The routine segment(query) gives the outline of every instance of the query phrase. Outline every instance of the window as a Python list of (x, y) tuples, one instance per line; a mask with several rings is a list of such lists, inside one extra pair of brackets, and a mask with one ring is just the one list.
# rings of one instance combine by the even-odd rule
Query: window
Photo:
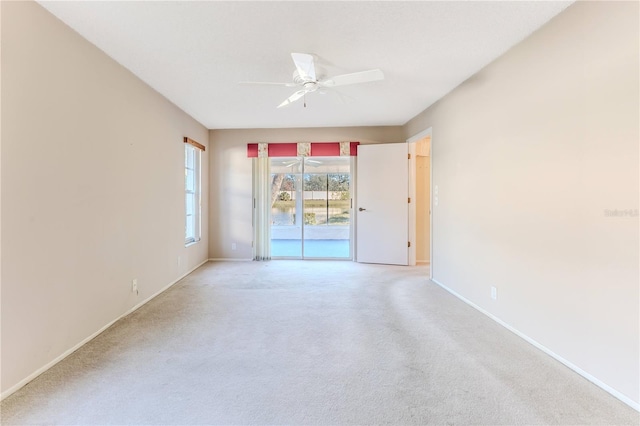
[(185, 217), (185, 244), (188, 245), (196, 242), (200, 240), (201, 216), (201, 205), (200, 201), (201, 191), (201, 149), (189, 143), (185, 143)]

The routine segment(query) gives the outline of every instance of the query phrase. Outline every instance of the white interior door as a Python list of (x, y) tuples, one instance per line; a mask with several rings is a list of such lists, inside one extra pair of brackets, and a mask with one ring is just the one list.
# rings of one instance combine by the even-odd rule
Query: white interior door
[(408, 152), (407, 143), (390, 144), (360, 145), (358, 149), (357, 164), (357, 220), (356, 238), (357, 262), (408, 265)]

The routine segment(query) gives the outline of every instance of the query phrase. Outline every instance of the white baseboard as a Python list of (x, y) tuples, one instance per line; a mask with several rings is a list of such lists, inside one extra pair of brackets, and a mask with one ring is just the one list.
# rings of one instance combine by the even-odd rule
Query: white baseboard
[(230, 258), (209, 258), (208, 261), (231, 261), (246, 262), (253, 261), (253, 259), (248, 259)]
[(640, 411), (640, 403), (634, 401), (630, 398), (583, 370), (574, 364), (560, 356), (533, 339), (513, 327), (505, 322), (441, 283), (431, 277), (431, 281), (441, 287), (445, 290), (488, 317), (515, 334), (545, 353), (604, 390), (631, 407), (637, 411)]
[(197, 269), (201, 266), (209, 261), (208, 259), (202, 262), (145, 300), (137, 304), (133, 307), (89, 336), (48, 363), (35, 371), (13, 386), (0, 394), (0, 400), (3, 400), (23, 387), (43, 373), (61, 361), (87, 343), (96, 337), (118, 321), (123, 318), (132, 313), (147, 303), (151, 300), (167, 290), (189, 274)]

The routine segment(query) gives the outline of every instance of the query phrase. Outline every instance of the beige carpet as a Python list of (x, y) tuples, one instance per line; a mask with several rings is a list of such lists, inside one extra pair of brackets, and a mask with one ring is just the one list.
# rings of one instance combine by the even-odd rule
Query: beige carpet
[(210, 262), (133, 314), (118, 323), (2, 403), (2, 424), (121, 424), (439, 424), (639, 424), (638, 413), (428, 281), (426, 267), (400, 267), (324, 261)]

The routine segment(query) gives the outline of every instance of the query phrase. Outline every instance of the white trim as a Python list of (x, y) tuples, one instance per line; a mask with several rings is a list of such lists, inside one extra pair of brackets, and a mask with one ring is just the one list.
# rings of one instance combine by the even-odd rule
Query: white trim
[(192, 241), (185, 244), (185, 248), (186, 248), (199, 243), (201, 240), (202, 239), (199, 239)]
[(431, 135), (429, 149), (429, 170), (430, 174), (429, 179), (429, 227), (429, 242), (430, 246), (429, 255), (429, 278), (433, 279), (433, 268), (434, 246), (434, 224), (433, 226), (434, 208), (433, 198), (434, 190), (433, 168), (434, 160), (434, 139), (432, 133), (432, 127), (429, 127), (426, 131)]
[[(433, 147), (432, 126), (422, 131), (407, 139), (406, 142), (409, 146), (409, 151), (411, 155), (409, 166), (409, 196), (413, 202), (409, 207), (409, 233), (408, 237), (411, 244), (409, 251), (409, 265), (413, 266), (417, 264), (415, 246), (416, 248), (416, 207), (415, 200), (417, 199), (415, 182), (416, 176), (416, 164), (415, 143), (429, 135), (431, 138), (429, 148), (429, 169), (430, 173), (429, 182), (429, 243), (430, 247), (428, 264), (431, 265), (433, 257), (433, 205), (432, 201), (433, 197)], [(433, 268), (429, 268), (429, 278), (433, 279)]]
[(416, 225), (417, 216), (416, 207), (417, 196), (416, 187), (416, 170), (417, 166), (416, 155), (416, 143), (408, 142), (409, 161), (408, 168), (409, 173), (408, 182), (408, 194), (411, 201), (408, 207), (408, 238), (410, 245), (408, 255), (408, 266), (416, 266), (416, 248), (417, 244)]
[(81, 348), (85, 344), (92, 340), (118, 321), (129, 315), (177, 283), (182, 279), (209, 261), (208, 258), (160, 290), (148, 298), (133, 307), (89, 336), (48, 363), (41, 367), (19, 382), (4, 392), (0, 396), (0, 400), (3, 400), (29, 383), (74, 352)]
[(357, 185), (357, 156), (351, 156), (350, 165), (350, 195), (351, 199), (350, 214), (351, 223), (350, 230), (350, 260), (355, 262), (357, 254), (356, 236), (357, 226), (357, 216), (355, 208), (357, 204), (357, 195), (356, 191)]
[(407, 143), (414, 143), (423, 138), (427, 136), (433, 135), (432, 134), (432, 127), (430, 127), (426, 129), (411, 137), (406, 140)]
[(253, 261), (253, 259), (245, 258), (209, 258), (208, 261), (214, 262), (214, 261), (218, 262), (219, 261), (232, 261), (245, 262), (249, 262)]
[(640, 411), (640, 403), (634, 401), (630, 398), (588, 373), (569, 361), (558, 355), (538, 342), (487, 311), (477, 305), (433, 278), (430, 280), (459, 299), (488, 317), (526, 341), (535, 347), (558, 361), (578, 374), (604, 390), (631, 407), (637, 411)]

